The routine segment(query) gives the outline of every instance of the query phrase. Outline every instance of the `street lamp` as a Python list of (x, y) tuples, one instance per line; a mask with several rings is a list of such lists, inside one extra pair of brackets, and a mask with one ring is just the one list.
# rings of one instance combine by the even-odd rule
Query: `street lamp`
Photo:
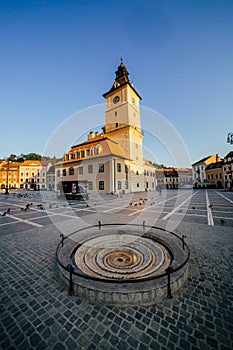
[(227, 143), (232, 144), (233, 144), (233, 133), (228, 133), (227, 139)]
[(5, 159), (7, 160), (7, 175), (6, 186), (5, 193), (6, 195), (9, 194), (8, 186), (9, 178), (9, 158)]

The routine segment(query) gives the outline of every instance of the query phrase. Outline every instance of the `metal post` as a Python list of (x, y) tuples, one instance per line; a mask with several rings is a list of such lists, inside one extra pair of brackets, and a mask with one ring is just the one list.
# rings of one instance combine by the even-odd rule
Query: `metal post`
[(143, 230), (145, 230), (145, 221), (143, 221)]
[(7, 180), (6, 185), (5, 194), (9, 194), (8, 186), (9, 184), (9, 158), (7, 158)]
[(100, 231), (101, 227), (101, 221), (98, 221), (99, 229)]
[(170, 275), (172, 271), (172, 267), (170, 265), (166, 270), (168, 278), (167, 294), (168, 299), (172, 299), (173, 298), (171, 292), (170, 277)]
[(73, 284), (72, 275), (74, 271), (74, 269), (72, 265), (70, 264), (67, 265), (67, 269), (70, 273), (69, 284), (69, 294), (72, 295), (74, 294), (73, 288)]
[(186, 235), (183, 235), (181, 239), (182, 239), (182, 245), (183, 251), (185, 248), (185, 243), (184, 239), (186, 238)]

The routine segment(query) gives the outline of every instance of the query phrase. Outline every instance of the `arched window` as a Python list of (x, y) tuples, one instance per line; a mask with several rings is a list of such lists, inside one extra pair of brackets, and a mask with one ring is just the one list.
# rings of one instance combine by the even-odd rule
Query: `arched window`
[(104, 172), (104, 164), (102, 163), (100, 164), (99, 165), (99, 172)]
[(62, 172), (62, 176), (66, 176), (66, 169), (63, 169)]
[(74, 169), (75, 168), (71, 167), (69, 169), (69, 175), (74, 175)]

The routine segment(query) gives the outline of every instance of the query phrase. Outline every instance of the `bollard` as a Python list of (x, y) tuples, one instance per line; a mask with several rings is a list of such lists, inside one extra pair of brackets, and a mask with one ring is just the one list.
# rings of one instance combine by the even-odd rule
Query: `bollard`
[(183, 235), (181, 239), (182, 239), (182, 245), (183, 251), (185, 248), (185, 243), (184, 238), (186, 238), (186, 235)]
[(166, 270), (168, 278), (167, 294), (167, 298), (170, 299), (172, 299), (173, 298), (171, 292), (170, 277), (170, 275), (173, 269), (170, 265)]
[(100, 231), (101, 227), (101, 221), (98, 221), (99, 229)]
[(72, 265), (70, 264), (67, 265), (67, 269), (70, 273), (69, 286), (69, 294), (72, 295), (74, 294), (73, 288), (73, 284), (72, 275), (74, 271), (74, 269)]
[(143, 221), (143, 230), (145, 230), (145, 221)]

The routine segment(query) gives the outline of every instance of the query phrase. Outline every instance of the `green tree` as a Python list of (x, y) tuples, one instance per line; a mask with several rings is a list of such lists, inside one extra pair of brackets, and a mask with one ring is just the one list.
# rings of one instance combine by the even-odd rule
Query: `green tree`
[(30, 154), (26, 154), (25, 157), (26, 160), (41, 160), (41, 155), (40, 155), (36, 153), (28, 153)]

